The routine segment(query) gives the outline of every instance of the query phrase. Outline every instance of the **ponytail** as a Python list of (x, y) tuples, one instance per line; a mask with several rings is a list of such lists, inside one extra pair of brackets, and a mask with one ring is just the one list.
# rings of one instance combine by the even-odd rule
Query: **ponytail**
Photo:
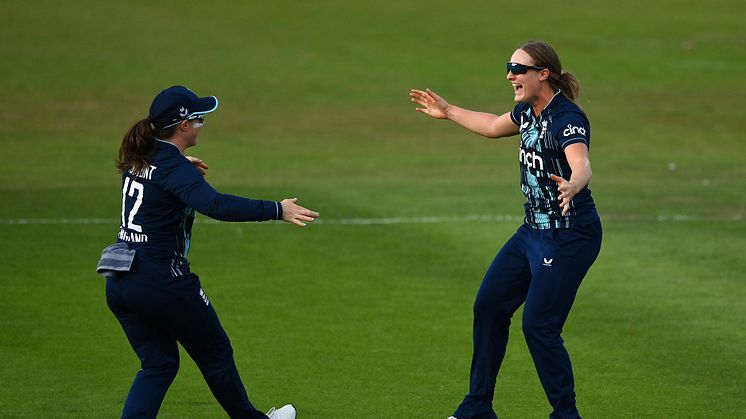
[(167, 139), (174, 135), (177, 126), (170, 127), (165, 129), (157, 128), (154, 124), (152, 119), (148, 116), (134, 124), (125, 135), (120, 146), (119, 152), (119, 156), (116, 162), (117, 169), (122, 173), (129, 171), (139, 173), (149, 166), (149, 162), (156, 149), (156, 138)]
[(576, 77), (572, 74), (568, 72), (565, 72), (560, 75), (558, 79), (556, 88), (559, 88), (566, 97), (572, 101), (575, 102), (579, 96), (580, 90), (580, 84)]
[(129, 171), (138, 173), (149, 166), (149, 161), (156, 148), (154, 127), (153, 126), (150, 117), (146, 117), (133, 125), (124, 136), (121, 143), (119, 151), (119, 156), (116, 162), (117, 169), (122, 173)]

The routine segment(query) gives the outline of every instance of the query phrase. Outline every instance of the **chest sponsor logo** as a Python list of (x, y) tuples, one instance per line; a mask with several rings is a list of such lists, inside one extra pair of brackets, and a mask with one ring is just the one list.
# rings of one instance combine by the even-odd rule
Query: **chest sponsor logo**
[(563, 132), (563, 136), (566, 137), (576, 134), (580, 134), (584, 136), (586, 135), (586, 129), (583, 127), (575, 126), (571, 124), (568, 124), (566, 128)]
[(519, 161), (529, 167), (535, 169), (544, 170), (544, 164), (543, 160), (541, 156), (535, 152), (527, 152), (521, 147), (519, 154)]

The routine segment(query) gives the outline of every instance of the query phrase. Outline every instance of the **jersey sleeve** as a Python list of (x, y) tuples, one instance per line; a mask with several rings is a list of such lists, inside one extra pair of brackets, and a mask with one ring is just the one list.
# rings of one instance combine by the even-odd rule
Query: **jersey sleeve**
[(199, 212), (212, 218), (223, 221), (262, 221), (282, 219), (282, 205), (275, 201), (249, 199), (233, 195), (218, 193), (191, 164), (186, 158), (179, 157), (184, 162), (177, 162), (167, 174), (163, 184), (164, 189), (172, 193), (185, 204)]
[(518, 103), (513, 109), (510, 114), (512, 122), (517, 126), (520, 126), (521, 122), (521, 113), (525, 108), (526, 105), (523, 103)]
[(587, 119), (582, 113), (574, 112), (568, 112), (558, 116), (552, 124), (552, 133), (555, 139), (556, 137), (563, 149), (572, 144), (577, 143), (583, 143), (590, 148), (590, 125)]

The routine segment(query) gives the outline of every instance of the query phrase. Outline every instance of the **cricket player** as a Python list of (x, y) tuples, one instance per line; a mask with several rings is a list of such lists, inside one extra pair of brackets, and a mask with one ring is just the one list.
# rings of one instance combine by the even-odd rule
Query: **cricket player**
[(588, 184), (591, 178), (591, 166), (589, 158), (590, 124), (584, 112), (574, 103), (579, 93), (579, 83), (573, 75), (563, 71), (555, 49), (543, 41), (528, 41), (515, 50), (507, 64), (507, 79), (513, 89), (516, 105), (512, 111), (499, 115), (472, 111), (452, 105), (431, 90), (410, 90), (411, 100), (421, 106), (416, 110), (434, 118), (449, 119), (478, 134), (491, 138), (520, 135), (519, 162), (522, 191), (526, 197), (524, 222), (498, 253), (485, 274), (474, 303), (473, 346), (469, 392), (450, 419), (493, 419), (497, 417), (492, 405), (497, 374), (505, 354), (511, 317), (523, 303), (523, 331), (540, 380), (552, 409), (550, 418), (581, 418), (577, 409), (572, 366), (561, 333), (581, 282), (601, 250), (602, 228)]
[(200, 159), (184, 157), (185, 150), (196, 145), (207, 115), (218, 108), (217, 97), (199, 97), (184, 86), (174, 86), (160, 92), (153, 100), (148, 116), (131, 127), (121, 142), (117, 164), (122, 177), (122, 209), (117, 243), (104, 249), (96, 271), (106, 276), (106, 295), (108, 306), (120, 323), (142, 366), (132, 384), (122, 412), (122, 418), (155, 418), (165, 395), (179, 368), (178, 341), (196, 363), (214, 396), (231, 418), (292, 419), (296, 417), (295, 407), (288, 404), (279, 409), (272, 408), (267, 414), (257, 410), (250, 402), (234, 362), (232, 346), (197, 275), (192, 272), (187, 258), (191, 242), (195, 211), (222, 221), (256, 221), (281, 220), (301, 226), (316, 219), (319, 214), (296, 204), (296, 198), (279, 201), (255, 200), (219, 193), (206, 182), (203, 176), (208, 167)]

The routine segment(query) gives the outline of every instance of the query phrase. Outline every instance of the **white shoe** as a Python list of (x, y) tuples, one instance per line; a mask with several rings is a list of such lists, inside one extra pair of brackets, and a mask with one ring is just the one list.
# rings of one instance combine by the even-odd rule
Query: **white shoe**
[(265, 415), (270, 419), (296, 419), (296, 409), (290, 404), (288, 404), (276, 410), (273, 406)]

